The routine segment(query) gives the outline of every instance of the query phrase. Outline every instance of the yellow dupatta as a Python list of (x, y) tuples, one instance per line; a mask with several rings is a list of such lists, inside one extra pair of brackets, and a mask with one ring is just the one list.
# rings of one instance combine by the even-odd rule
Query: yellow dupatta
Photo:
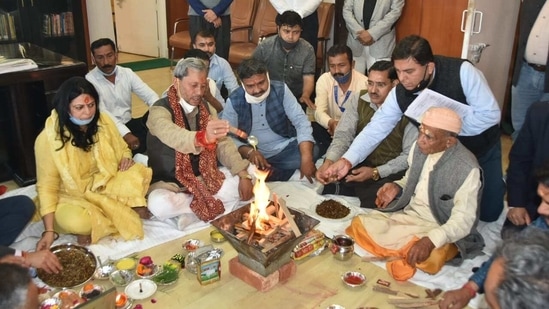
[[(131, 157), (131, 153), (126, 144), (120, 136), (113, 121), (106, 114), (101, 114), (98, 123), (98, 131), (95, 137), (96, 143), (92, 145), (91, 153), (87, 154), (82, 149), (72, 146), (70, 142), (60, 149), (61, 141), (58, 135), (58, 114), (53, 110), (51, 116), (46, 120), (45, 132), (48, 143), (48, 151), (60, 175), (62, 186), (59, 192), (59, 204), (66, 203), (70, 205), (79, 206), (87, 210), (91, 218), (92, 226), (91, 238), (93, 243), (106, 236), (113, 234), (119, 234), (125, 239), (143, 238), (144, 234), (141, 219), (130, 207), (146, 205), (145, 195), (148, 189), (153, 172), (148, 168), (140, 164), (134, 164), (130, 169), (122, 172), (118, 170), (119, 161), (125, 157)], [(81, 160), (89, 158), (90, 154), (96, 169), (88, 174), (80, 169)]]

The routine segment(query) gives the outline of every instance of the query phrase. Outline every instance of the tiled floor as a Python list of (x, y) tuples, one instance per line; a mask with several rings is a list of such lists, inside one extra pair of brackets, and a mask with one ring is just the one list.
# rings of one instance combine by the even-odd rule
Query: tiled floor
[[(155, 91), (160, 94), (166, 90), (172, 82), (173, 75), (169, 67), (161, 68), (136, 72), (139, 77)], [(505, 135), (501, 137), (502, 143), (502, 165), (504, 172), (507, 167), (508, 163), (508, 155), (512, 142), (510, 136)], [(132, 115), (135, 117), (141, 116), (146, 112), (147, 108), (146, 104), (140, 99), (137, 96), (133, 95), (132, 101), (134, 105), (132, 111)], [(121, 53), (119, 56), (119, 63), (131, 62), (149, 59), (150, 58), (138, 55)], [(0, 183), (0, 185), (6, 185), (9, 190), (18, 188), (17, 184), (13, 181), (9, 181)]]

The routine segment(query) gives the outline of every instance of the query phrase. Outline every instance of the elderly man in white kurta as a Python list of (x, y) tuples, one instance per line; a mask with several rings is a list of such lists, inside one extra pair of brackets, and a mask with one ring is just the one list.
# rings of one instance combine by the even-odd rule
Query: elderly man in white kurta
[(420, 126), (418, 139), (408, 158), (410, 168), (401, 180), (386, 184), (379, 189), (376, 201), (377, 211), (355, 217), (346, 232), (353, 237), (359, 245), (374, 255), (382, 257), (391, 257), (391, 261), (387, 263), (387, 270), (397, 280), (406, 280), (412, 277), (418, 268), (430, 274), (436, 274), (447, 261), (458, 265), (464, 259), (479, 255), (484, 244), (482, 237), (475, 228), (478, 222), (481, 181), (480, 169), (476, 157), (458, 141), (457, 136), (461, 129), (461, 119), (453, 110), (446, 108), (430, 108), (424, 115)]

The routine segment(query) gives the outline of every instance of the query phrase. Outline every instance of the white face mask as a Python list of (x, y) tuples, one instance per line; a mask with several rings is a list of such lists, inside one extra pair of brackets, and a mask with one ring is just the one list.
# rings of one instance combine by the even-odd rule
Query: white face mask
[(186, 114), (188, 114), (195, 110), (197, 107), (198, 106), (194, 106), (188, 103), (182, 98), (181, 98), (179, 102), (181, 106), (182, 106)]
[(108, 74), (100, 70), (99, 70), (103, 76), (108, 77), (116, 74), (117, 72), (118, 66), (115, 65), (115, 66), (114, 70), (110, 73), (108, 73)]
[(257, 97), (254, 96), (249, 94), (246, 90), (244, 87), (245, 93), (245, 98), (248, 103), (253, 104), (258, 104), (262, 102), (267, 98), (270, 93), (270, 80), (268, 72), (266, 76), (267, 78), (268, 88), (261, 96)]
[(175, 85), (174, 86), (176, 87), (178, 95), (179, 95), (180, 99), (179, 104), (183, 107), (185, 114), (188, 114), (195, 110), (198, 107), (193, 105), (192, 105), (185, 101), (182, 97), (179, 90), (179, 84)]

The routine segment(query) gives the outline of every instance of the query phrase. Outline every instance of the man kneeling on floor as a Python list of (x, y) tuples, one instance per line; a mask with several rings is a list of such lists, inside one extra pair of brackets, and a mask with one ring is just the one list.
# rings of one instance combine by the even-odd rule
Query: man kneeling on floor
[(436, 274), (445, 263), (459, 264), (464, 259), (479, 255), (484, 245), (483, 239), (476, 228), (478, 222), (481, 182), (480, 169), (475, 156), (456, 139), (461, 129), (461, 118), (451, 109), (438, 107), (427, 110), (422, 118), (417, 141), (413, 147), (408, 158), (409, 168), (401, 180), (386, 184), (378, 190), (376, 205), (380, 211), (375, 211), (355, 217), (346, 231), (362, 247), (376, 256), (393, 258), (387, 264), (387, 270), (397, 280), (406, 280), (412, 277), (418, 269), (430, 274)]

